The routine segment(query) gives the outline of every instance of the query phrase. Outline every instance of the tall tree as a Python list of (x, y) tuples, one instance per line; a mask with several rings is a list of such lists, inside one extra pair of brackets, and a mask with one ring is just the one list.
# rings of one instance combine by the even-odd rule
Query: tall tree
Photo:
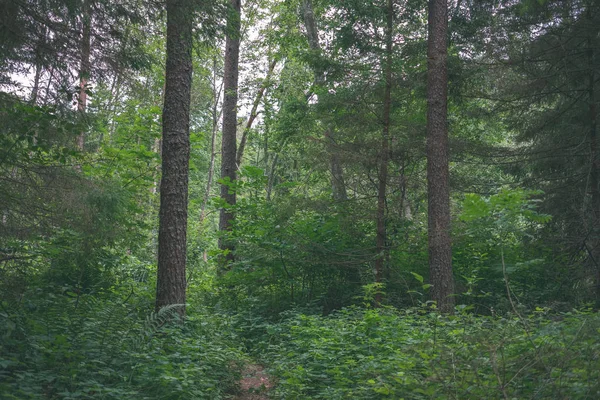
[(234, 260), (234, 246), (227, 234), (231, 230), (234, 214), (231, 208), (236, 204), (236, 195), (235, 190), (232, 186), (236, 179), (237, 167), (236, 163), (237, 151), (237, 111), (238, 89), (239, 60), (241, 25), (241, 0), (231, 0), (229, 13), (227, 21), (227, 29), (224, 70), (223, 126), (222, 131), (221, 166), (221, 179), (225, 181), (221, 187), (221, 199), (228, 205), (220, 210), (219, 229), (222, 235), (219, 241), (219, 248), (226, 252), (226, 260), (229, 262)]
[(431, 295), (439, 310), (443, 312), (452, 312), (454, 307), (451, 241), (450, 236), (449, 162), (449, 152), (447, 118), (448, 75), (447, 68), (447, 41), (448, 21), (447, 0), (429, 0), (427, 64), (428, 68), (427, 83), (427, 168), (428, 194), (428, 220), (429, 260), (430, 278), (432, 285)]
[[(213, 99), (211, 110), (212, 123), (210, 147), (210, 156), (209, 167), (207, 177), (207, 182), (205, 187), (205, 191), (200, 213), (200, 225), (203, 225), (206, 215), (206, 207), (207, 207), (211, 192), (213, 179), (216, 154), (216, 140), (220, 118), (222, 111), (222, 106), (219, 111), (219, 101), (223, 84), (217, 87), (218, 69), (216, 54), (213, 58), (213, 73), (211, 85), (212, 85)], [(206, 250), (205, 252), (205, 260), (206, 258)]]
[(175, 304), (181, 304), (180, 313), (185, 314), (186, 290), (186, 248), (190, 141), (189, 134), (192, 73), (192, 26), (193, 0), (167, 0), (167, 52), (164, 107), (163, 116), (162, 175), (160, 189), (158, 268), (156, 299), (156, 309)]
[[(81, 55), (79, 72), (80, 78), (79, 87), (78, 106), (77, 108), (80, 113), (85, 114), (87, 106), (87, 99), (88, 81), (90, 73), (91, 34), (92, 27), (91, 24), (92, 17), (90, 9), (91, 7), (90, 0), (84, 0), (81, 18), (81, 40), (80, 57)], [(82, 130), (77, 139), (77, 147), (83, 152), (85, 145), (85, 132)]]
[[(518, 169), (528, 186), (544, 189), (545, 195), (541, 210), (553, 215), (553, 221), (546, 227), (550, 246), (559, 254), (567, 252), (571, 254), (570, 260), (554, 268), (576, 267), (565, 274), (573, 278), (586, 294), (600, 303), (600, 154), (597, 129), (599, 88), (598, 84), (600, 65), (600, 4), (596, 1), (581, 1), (567, 2), (554, 0), (542, 3), (525, 2), (506, 16), (505, 26), (511, 36), (515, 36), (514, 29), (522, 40), (512, 42), (506, 47), (512, 72), (518, 74), (508, 82), (504, 78), (500, 84), (506, 93), (502, 100), (506, 105), (509, 126), (517, 132), (525, 160), (521, 159)], [(514, 21), (526, 21), (518, 26)]]
[[(74, 86), (78, 86), (79, 108), (88, 103), (82, 90), (93, 78), (94, 84), (104, 84), (114, 75), (125, 70), (135, 70), (148, 65), (149, 59), (141, 44), (141, 35), (130, 35), (126, 32), (134, 25), (144, 25), (144, 30), (149, 25), (143, 15), (150, 14), (149, 5), (142, 5), (131, 2), (122, 2), (116, 7), (110, 2), (102, 0), (87, 0), (75, 1), (59, 0), (48, 2), (12, 2), (0, 15), (1, 39), (0, 48), (0, 81), (13, 91), (19, 87), (18, 91), (29, 88), (11, 77), (16, 73), (33, 75), (30, 99), (35, 99), (36, 104), (56, 104), (65, 109), (71, 109), (72, 96), (65, 96)], [(73, 71), (77, 71), (76, 82)], [(80, 137), (75, 143), (79, 145)]]
[[(387, 252), (386, 243), (387, 234), (385, 221), (386, 211), (386, 198), (390, 144), (391, 106), (392, 74), (393, 38), (393, 0), (387, 0), (386, 11), (386, 25), (385, 44), (386, 48), (384, 66), (384, 77), (385, 85), (383, 102), (382, 131), (378, 173), (376, 232), (376, 248), (377, 254), (375, 262), (375, 282), (380, 283), (383, 281), (384, 267)], [(377, 303), (381, 301), (380, 295), (377, 296)]]
[(591, 217), (592, 222), (589, 230), (592, 234), (589, 253), (594, 271), (596, 299), (596, 303), (600, 305), (600, 152), (598, 144), (598, 126), (597, 122), (598, 116), (597, 97), (596, 93), (597, 69), (596, 63), (598, 48), (597, 44), (599, 31), (597, 23), (594, 19), (598, 19), (598, 15), (594, 16), (594, 11), (589, 4), (586, 9), (585, 23), (588, 29), (585, 42), (587, 63), (586, 67), (588, 76), (587, 91), (587, 97), (589, 117), (588, 116), (590, 148), (590, 157), (589, 190), (591, 193)]
[[(318, 59), (322, 54), (322, 50), (319, 42), (318, 33), (313, 4), (311, 0), (304, 0), (302, 4), (303, 18), (310, 50), (317, 59), (313, 68), (315, 89), (319, 91), (319, 86), (325, 85), (326, 81), (325, 71), (322, 65), (322, 61)], [(324, 134), (327, 151), (329, 155), (329, 161), (331, 176), (331, 182), (333, 197), (335, 201), (343, 201), (347, 200), (347, 195), (346, 186), (344, 181), (343, 170), (340, 160), (334, 127), (326, 125)]]
[(250, 131), (254, 122), (258, 115), (258, 108), (267, 89), (270, 84), (270, 80), (278, 60), (274, 59), (269, 62), (269, 66), (264, 80), (256, 94), (249, 116), (242, 134), (239, 147), (237, 150), (236, 163), (238, 167), (241, 166), (245, 148)]

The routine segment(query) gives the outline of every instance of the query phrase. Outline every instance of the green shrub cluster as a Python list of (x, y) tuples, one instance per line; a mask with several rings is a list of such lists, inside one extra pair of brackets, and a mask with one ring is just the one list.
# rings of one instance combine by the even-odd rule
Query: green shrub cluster
[(8, 399), (219, 399), (236, 384), (238, 367), (236, 362), (242, 358), (236, 341), (226, 319), (189, 307), (189, 314), (185, 324), (177, 323), (175, 308), (165, 309), (158, 313), (139, 311), (151, 309), (146, 296), (136, 294), (131, 287), (97, 296), (71, 296), (40, 289), (25, 294), (20, 304), (3, 303), (0, 317), (0, 398)]
[(600, 327), (600, 315), (589, 312), (577, 312), (548, 316), (543, 309), (526, 317), (483, 317), (464, 314), (444, 317), (426, 310), (399, 311), (389, 308), (376, 309), (354, 307), (344, 309), (326, 317), (288, 313), (283, 322), (264, 327), (270, 338), (258, 344), (258, 351), (272, 367), (278, 379), (275, 397), (285, 399), (526, 399), (600, 399), (600, 343), (597, 339)]

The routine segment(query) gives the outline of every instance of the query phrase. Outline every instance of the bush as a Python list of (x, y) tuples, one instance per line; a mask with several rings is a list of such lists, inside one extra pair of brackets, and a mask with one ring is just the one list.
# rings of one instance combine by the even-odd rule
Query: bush
[(283, 399), (476, 399), (549, 398), (582, 399), (600, 398), (600, 344), (597, 339), (600, 315), (587, 312), (578, 312), (549, 316), (541, 310), (524, 319), (513, 317), (477, 317), (465, 314), (454, 317), (443, 317), (425, 310), (408, 310), (348, 308), (326, 317), (289, 314), (282, 323), (269, 326), (270, 341), (258, 350), (273, 367), (273, 372), (279, 380), (275, 395)]
[(158, 313), (139, 313), (149, 306), (142, 296), (136, 296), (132, 290), (123, 288), (97, 297), (87, 296), (73, 297), (41, 291), (27, 293), (21, 305), (4, 303), (0, 319), (2, 341), (0, 347), (0, 392), (4, 399), (220, 399), (236, 382), (235, 362), (241, 358), (238, 346), (227, 321), (218, 316), (210, 315), (203, 311), (191, 311), (185, 324), (173, 323), (174, 309), (166, 309)]

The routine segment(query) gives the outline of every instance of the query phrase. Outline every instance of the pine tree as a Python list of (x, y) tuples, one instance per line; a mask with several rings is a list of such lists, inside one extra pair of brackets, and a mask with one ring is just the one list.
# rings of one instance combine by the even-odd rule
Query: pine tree
[(156, 310), (168, 305), (181, 304), (180, 313), (185, 314), (186, 290), (186, 249), (187, 227), (189, 159), (190, 149), (189, 128), (190, 120), (190, 101), (192, 77), (192, 31), (193, 13), (192, 0), (167, 0), (167, 51), (165, 93), (163, 115), (162, 175), (160, 187), (160, 198), (158, 252), (158, 270), (156, 300)]
[(234, 246), (230, 238), (226, 236), (231, 229), (233, 220), (235, 216), (230, 207), (235, 206), (236, 202), (236, 195), (234, 185), (236, 180), (237, 172), (236, 158), (237, 154), (237, 111), (240, 39), (241, 29), (241, 0), (232, 0), (227, 21), (227, 30), (224, 71), (223, 127), (222, 132), (221, 167), (221, 179), (228, 181), (221, 186), (221, 198), (228, 205), (220, 210), (219, 229), (222, 235), (219, 241), (219, 248), (226, 253), (226, 262), (234, 261)]
[(452, 312), (454, 307), (453, 293), (454, 289), (452, 270), (452, 258), (450, 236), (449, 160), (449, 152), (447, 118), (447, 95), (448, 91), (447, 56), (447, 31), (448, 25), (447, 4), (446, 0), (429, 0), (428, 30), (428, 45), (427, 60), (428, 64), (427, 87), (427, 162), (428, 198), (428, 229), (430, 278), (432, 285), (431, 297), (437, 304), (438, 309), (443, 312)]

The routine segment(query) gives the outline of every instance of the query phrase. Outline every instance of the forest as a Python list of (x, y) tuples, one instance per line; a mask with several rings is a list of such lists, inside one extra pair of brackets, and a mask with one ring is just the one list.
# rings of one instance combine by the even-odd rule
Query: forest
[(1, 0), (0, 5), (0, 400), (86, 399), (328, 399), (600, 399), (600, 95), (600, 4), (599, 0)]

